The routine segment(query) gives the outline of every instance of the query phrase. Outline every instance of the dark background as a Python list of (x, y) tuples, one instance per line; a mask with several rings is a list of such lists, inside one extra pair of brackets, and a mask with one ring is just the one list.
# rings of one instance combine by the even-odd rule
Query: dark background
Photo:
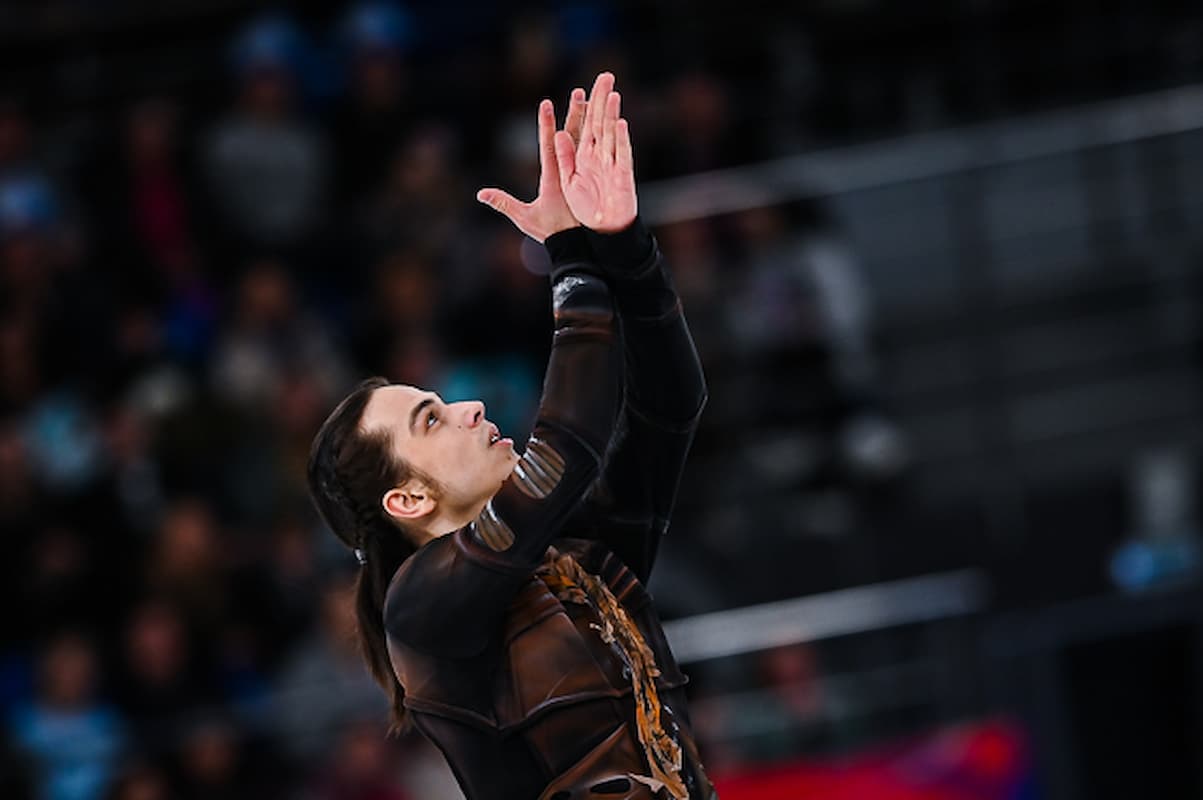
[[(613, 69), (634, 140), (643, 211), (671, 261), (712, 391), (652, 588), (666, 620), (813, 595), (833, 600), (826, 633), (783, 606), (784, 633), (720, 656), (723, 616), (689, 652), (695, 720), (711, 772), (720, 778), (796, 760), (850, 758), (974, 720), (1005, 720), (1024, 748), (1007, 766), (1029, 777), (964, 797), (1203, 797), (1198, 576), (1200, 223), (1203, 219), (1203, 8), (1188, 2), (814, 2), (787, 12), (775, 4), (295, 4), (92, 2), (0, 3), (0, 528), (5, 546), (0, 664), (4, 797), (457, 797), (439, 758), (413, 737), (383, 739), (384, 702), (354, 652), (348, 594), (356, 562), (318, 522), (303, 491), (306, 448), (325, 414), (355, 379), (375, 373), (439, 390), (448, 400), (480, 397), (507, 435), (523, 436), (537, 398), (550, 321), (538, 250), (472, 198), (478, 186), (500, 185), (525, 198), (535, 186), (534, 106)], [(934, 574), (970, 592), (923, 590), (924, 617), (910, 616), (896, 581)], [(826, 594), (868, 585), (872, 601)]]

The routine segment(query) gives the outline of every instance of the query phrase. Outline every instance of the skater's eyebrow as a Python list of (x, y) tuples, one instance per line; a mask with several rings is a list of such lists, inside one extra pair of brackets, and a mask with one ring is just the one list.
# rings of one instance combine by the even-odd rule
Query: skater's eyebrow
[(427, 396), (414, 407), (410, 414), (409, 427), (411, 434), (416, 435), (414, 428), (417, 419), (423, 409), (435, 403), (434, 396)]

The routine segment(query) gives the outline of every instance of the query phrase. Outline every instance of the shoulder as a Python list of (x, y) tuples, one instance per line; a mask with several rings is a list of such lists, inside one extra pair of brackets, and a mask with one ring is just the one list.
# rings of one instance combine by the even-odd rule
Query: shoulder
[(499, 603), (504, 609), (506, 592), (528, 579), (532, 568), (509, 563), (479, 541), (471, 525), (429, 541), (405, 561), (394, 575), (386, 591), (383, 607), (385, 631), (399, 641), (414, 645), (429, 645), (435, 641), (444, 641), (455, 628), (464, 633), (491, 620)]
[(427, 613), (436, 602), (443, 583), (441, 576), (445, 576), (454, 557), (452, 537), (459, 532), (431, 540), (421, 547), (401, 564), (394, 574), (386, 590), (383, 609), (386, 630), (392, 635), (402, 635), (413, 627), (414, 621), (428, 618)]

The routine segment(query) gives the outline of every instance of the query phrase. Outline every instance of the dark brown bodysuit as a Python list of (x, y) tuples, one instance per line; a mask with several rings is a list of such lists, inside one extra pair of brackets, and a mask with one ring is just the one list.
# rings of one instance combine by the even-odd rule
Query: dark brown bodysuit
[(406, 692), (405, 704), (416, 727), (442, 751), (469, 800), (608, 800), (664, 798), (711, 800), (715, 793), (700, 764), (685, 708), (684, 677), (672, 656), (645, 585), (672, 510), (680, 475), (707, 393), (696, 351), (655, 242), (640, 222), (613, 236), (578, 228), (549, 237), (555, 331), (538, 418), (518, 466), (475, 523), (425, 544), (397, 571), (386, 598), (385, 619), (393, 667)]

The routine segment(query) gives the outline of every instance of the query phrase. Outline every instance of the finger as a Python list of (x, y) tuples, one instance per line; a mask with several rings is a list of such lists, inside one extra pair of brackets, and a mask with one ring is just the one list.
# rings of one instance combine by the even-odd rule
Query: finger
[(619, 92), (611, 92), (607, 97), (604, 115), (601, 145), (601, 156), (607, 163), (615, 163), (615, 124), (619, 117), (621, 100)]
[(574, 145), (580, 142), (582, 127), (587, 105), (585, 91), (581, 88), (574, 88), (571, 94), (565, 120), (564, 129), (573, 139)]
[(555, 124), (554, 107), (552, 101), (545, 99), (540, 104), (538, 110), (538, 130), (539, 156), (541, 172), (540, 177), (540, 187), (545, 181), (553, 180), (558, 184), (557, 169), (554, 144)]
[(517, 225), (525, 218), (525, 212), (528, 204), (518, 200), (509, 193), (497, 188), (483, 188), (476, 194), (477, 200), (505, 216)]
[(602, 72), (597, 77), (594, 84), (586, 112), (583, 129), (583, 139), (591, 138), (599, 141), (602, 133), (602, 119), (605, 101), (613, 87), (614, 77), (610, 72)]
[(626, 119), (620, 118), (615, 122), (615, 163), (620, 170), (633, 172), (633, 152), (629, 130), (629, 125)]
[(565, 131), (558, 131), (554, 137), (554, 146), (561, 188), (566, 191), (569, 183), (575, 172), (575, 147), (571, 136)]

